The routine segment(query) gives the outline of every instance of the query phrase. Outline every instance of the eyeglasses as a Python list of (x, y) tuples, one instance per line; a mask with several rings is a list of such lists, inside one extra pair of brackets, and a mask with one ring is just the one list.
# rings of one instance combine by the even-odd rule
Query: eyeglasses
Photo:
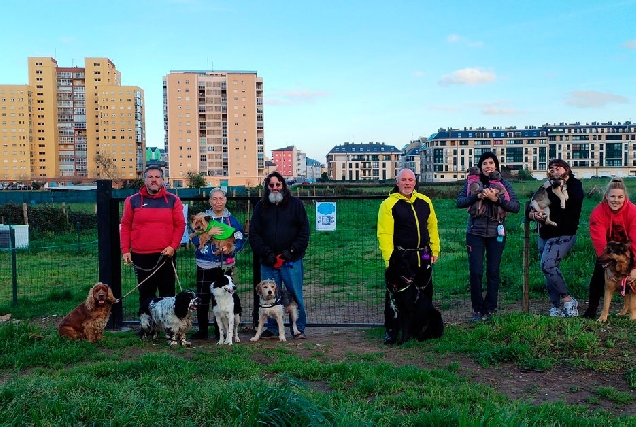
[(269, 188), (271, 188), (282, 187), (282, 183), (278, 182), (276, 183), (271, 183), (269, 184)]

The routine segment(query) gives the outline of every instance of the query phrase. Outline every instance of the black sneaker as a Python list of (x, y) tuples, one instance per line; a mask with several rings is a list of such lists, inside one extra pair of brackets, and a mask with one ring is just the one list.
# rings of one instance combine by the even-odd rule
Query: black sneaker
[(475, 312), (472, 317), (471, 321), (474, 322), (478, 322), (478, 321), (482, 320), (482, 314), (479, 312)]
[(208, 339), (208, 333), (204, 331), (197, 331), (190, 336), (190, 339), (199, 339), (203, 340)]
[(299, 332), (298, 334), (294, 335), (293, 334), (294, 339), (306, 339), (306, 336), (304, 332)]
[(275, 334), (271, 331), (267, 329), (261, 333), (261, 338), (269, 338), (277, 336), (276, 334)]

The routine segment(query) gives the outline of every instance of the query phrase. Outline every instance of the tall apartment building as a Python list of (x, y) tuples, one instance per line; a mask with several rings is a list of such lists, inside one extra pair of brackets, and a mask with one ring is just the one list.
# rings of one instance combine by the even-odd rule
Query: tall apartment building
[(357, 144), (346, 142), (343, 144), (335, 147), (330, 150), (327, 155), (327, 163), (329, 179), (342, 181), (373, 180), (384, 180), (396, 178), (396, 173), (400, 169), (399, 162), (402, 151), (391, 145), (387, 145), (383, 142), (374, 142)]
[(627, 121), (623, 123), (606, 122), (574, 123), (546, 124), (540, 127), (528, 126), (523, 129), (509, 128), (487, 128), (441, 129), (428, 139), (423, 161), (421, 181), (452, 181), (466, 178), (466, 169), (476, 164), (481, 154), (486, 151), (492, 151), (499, 157), (501, 168), (509, 170), (514, 174), (523, 169), (527, 169), (536, 179), (544, 178), (549, 159), (560, 158), (567, 161), (578, 178), (588, 178), (594, 176), (636, 176), (636, 124)]
[(259, 184), (262, 180), (265, 167), (264, 148), (263, 81), (254, 71), (171, 71), (163, 80), (163, 93), (165, 145), (168, 156), (171, 186), (185, 188), (188, 184), (188, 175), (202, 173), (208, 183), (214, 186), (223, 184), (254, 186)]
[[(112, 61), (106, 58), (85, 58), (85, 67), (60, 67), (55, 59), (48, 57), (29, 57), (28, 62), (28, 86), (0, 85), (0, 111), (3, 126), (1, 143), (11, 157), (0, 169), (0, 180), (68, 180), (86, 178), (131, 179), (141, 176), (144, 164), (145, 134), (144, 93), (138, 86), (121, 86), (121, 75)], [(29, 160), (25, 166), (24, 155)]]

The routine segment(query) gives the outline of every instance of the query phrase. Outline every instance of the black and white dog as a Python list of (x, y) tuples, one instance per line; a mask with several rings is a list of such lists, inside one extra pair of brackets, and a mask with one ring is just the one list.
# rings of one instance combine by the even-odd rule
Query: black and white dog
[[(386, 325), (391, 332), (391, 342), (405, 343), (412, 337), (422, 341), (433, 338), (438, 338), (443, 335), (444, 325), (441, 314), (434, 306), (431, 300), (424, 292), (425, 285), (416, 283), (416, 275), (411, 269), (403, 251), (395, 250), (391, 256), (388, 267), (385, 272), (386, 283), (391, 305), (394, 315), (390, 325)], [(398, 335), (401, 331), (400, 341), (398, 341)]]
[(170, 346), (180, 345), (185, 346), (191, 346), (190, 342), (186, 340), (186, 334), (193, 324), (192, 312), (196, 310), (201, 302), (201, 299), (192, 290), (184, 290), (176, 295), (175, 297), (149, 298), (142, 302), (139, 314), (141, 326), (140, 337), (143, 339), (149, 336), (155, 339), (160, 331), (163, 330)]
[(213, 311), (219, 331), (219, 339), (218, 344), (225, 344), (232, 345), (233, 342), (240, 342), (238, 331), (242, 310), (239, 297), (236, 293), (236, 287), (230, 275), (225, 274), (221, 268), (212, 269), (213, 280), (210, 286), (210, 291), (214, 299)]

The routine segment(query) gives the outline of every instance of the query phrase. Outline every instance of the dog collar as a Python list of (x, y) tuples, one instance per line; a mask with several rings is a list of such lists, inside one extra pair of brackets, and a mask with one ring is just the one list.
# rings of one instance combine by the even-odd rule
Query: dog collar
[(261, 303), (259, 303), (259, 307), (262, 308), (272, 308), (272, 307), (277, 305), (281, 305), (281, 301), (280, 297), (277, 297), (277, 298), (272, 304), (268, 305), (264, 305)]

